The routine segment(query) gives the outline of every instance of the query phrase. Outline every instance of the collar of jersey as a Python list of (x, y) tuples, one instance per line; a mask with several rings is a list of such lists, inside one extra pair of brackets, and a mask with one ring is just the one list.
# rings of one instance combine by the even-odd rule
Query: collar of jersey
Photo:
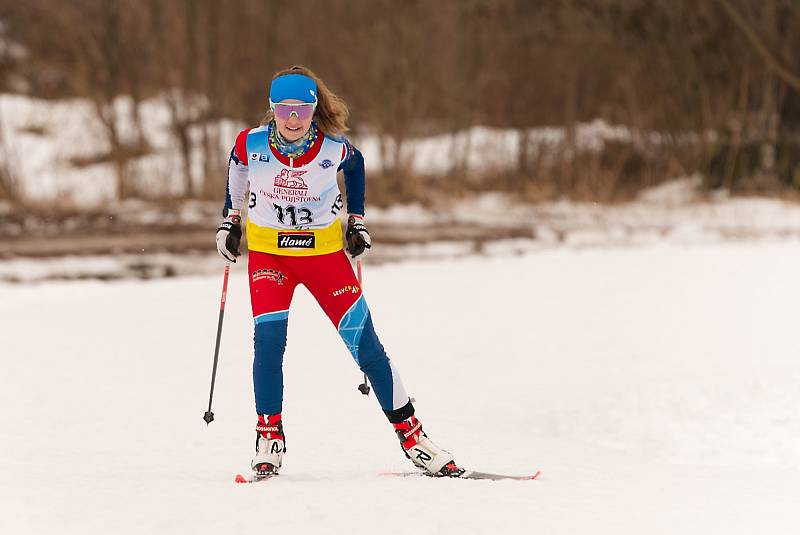
[(296, 157), (291, 157), (283, 154), (273, 141), (274, 130), (274, 123), (270, 123), (268, 127), (268, 135), (269, 145), (271, 152), (280, 163), (292, 167), (297, 167), (305, 165), (309, 163), (319, 154), (324, 138), (324, 133), (317, 128), (313, 128), (313, 136), (308, 147), (304, 153)]
[(308, 130), (297, 140), (290, 142), (283, 138), (273, 121), (269, 124), (268, 135), (269, 143), (276, 148), (278, 152), (289, 158), (297, 158), (304, 154), (309, 149), (316, 139), (317, 135), (317, 127), (316, 122), (312, 121)]

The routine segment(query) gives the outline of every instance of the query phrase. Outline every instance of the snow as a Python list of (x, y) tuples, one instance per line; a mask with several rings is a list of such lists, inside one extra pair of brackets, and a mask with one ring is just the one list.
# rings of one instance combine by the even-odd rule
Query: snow
[(418, 414), (433, 440), (452, 451), (462, 465), (488, 471), (522, 473), (542, 469), (540, 481), (496, 482), (390, 478), (378, 473), (410, 468), (373, 397), (365, 398), (355, 389), (362, 378), (329, 322), (305, 291), (299, 291), (293, 305), (285, 367), (287, 454), (281, 477), (260, 485), (235, 485), (234, 473), (246, 469), (252, 453), (254, 419), (250, 372), (252, 337), (246, 276), (238, 263), (232, 270), (214, 403), (216, 422), (204, 424), (221, 282), (220, 275), (110, 282), (89, 281), (0, 286), (2, 330), (0, 501), (1, 533), (167, 533), (218, 534), (265, 530), (277, 533), (439, 533), (790, 534), (800, 529), (795, 507), (800, 487), (800, 375), (795, 306), (800, 290), (800, 254), (794, 240), (683, 244), (679, 242), (650, 243), (636, 248), (552, 248), (508, 256), (365, 266), (365, 289), (379, 334), (417, 401)]
[(219, 272), (219, 254), (215, 251), (207, 254), (198, 253), (172, 254), (168, 253), (142, 254), (120, 254), (75, 256), (71, 255), (40, 259), (22, 258), (0, 261), (0, 282), (33, 283), (54, 280), (70, 280), (93, 279), (109, 280), (133, 278), (142, 279), (207, 274)]
[(616, 204), (565, 201), (523, 203), (508, 195), (500, 193), (488, 193), (454, 202), (443, 208), (427, 210), (419, 204), (395, 205), (386, 208), (368, 207), (367, 218), (369, 223), (404, 225), (415, 230), (433, 226), (479, 225), (510, 230), (529, 229), (537, 246), (609, 247), (614, 246), (647, 245), (668, 242), (691, 244), (749, 240), (769, 240), (782, 241), (800, 238), (800, 204), (777, 199), (750, 197), (724, 197), (704, 198), (697, 177), (686, 177), (646, 190), (634, 201)]
[[(689, 178), (671, 182), (644, 192), (641, 199), (618, 205), (566, 202), (523, 204), (501, 193), (488, 193), (476, 198), (467, 198), (432, 211), (417, 204), (397, 205), (387, 208), (367, 207), (368, 223), (377, 243), (369, 258), (376, 263), (467, 258), (478, 256), (503, 257), (556, 249), (583, 249), (649, 247), (661, 244), (692, 245), (752, 242), (787, 243), (800, 241), (800, 205), (776, 199), (740, 198), (700, 199), (696, 180)], [(148, 249), (131, 254), (64, 256), (44, 259), (14, 258), (0, 260), (0, 282), (40, 282), (49, 280), (146, 278), (212, 274), (219, 271), (219, 258), (210, 239), (207, 250), (189, 254), (155, 253)], [(115, 216), (118, 225), (143, 225), (156, 220), (178, 225), (198, 225), (203, 221), (214, 222), (218, 216), (218, 204), (213, 202), (188, 202), (173, 213), (137, 200), (121, 202)], [(65, 223), (87, 224), (83, 219)], [(209, 225), (207, 232), (213, 237), (214, 227)]]
[[(524, 533), (707, 534), (798, 533), (800, 522), (793, 508), (800, 489), (800, 371), (795, 306), (800, 289), (800, 206), (778, 200), (701, 195), (698, 177), (686, 177), (643, 192), (636, 201), (612, 206), (564, 201), (527, 205), (499, 192), (431, 208), (415, 205), (367, 209), (370, 224), (403, 227), (413, 236), (431, 228), (489, 227), (496, 236), (454, 241), (442, 236), (400, 245), (379, 244), (365, 268), (365, 285), (377, 330), (417, 402), (418, 414), (434, 441), (453, 451), (461, 464), (481, 470), (522, 474), (542, 469), (540, 481), (492, 482), (390, 478), (380, 472), (411, 469), (375, 401), (355, 390), (362, 377), (327, 320), (305, 291), (298, 291), (292, 311), (286, 362), (285, 418), (289, 450), (281, 477), (261, 485), (234, 485), (233, 474), (247, 469), (252, 452), (254, 419), (250, 372), (252, 336), (246, 275), (241, 262), (233, 268), (214, 406), (216, 422), (204, 424), (221, 282), (221, 262), (214, 254), (152, 254), (16, 259), (0, 262), (0, 404), (5, 410), (0, 433), (0, 533), (223, 533), (273, 529), (277, 533)], [(0, 158), (36, 202), (57, 199), (86, 206), (110, 203), (116, 187), (109, 162), (75, 167), (70, 162), (101, 157), (108, 147), (91, 105), (85, 101), (45, 101), (0, 94)], [(527, 132), (479, 127), (452, 134), (407, 140), (401, 155), (417, 173), (446, 173), (455, 163), (442, 155), (467, 154), (466, 167), (475, 171), (512, 161), (524, 136), (538, 148), (561, 142), (562, 128), (539, 128)], [(154, 151), (133, 163), (133, 171), (179, 192), (176, 171), (180, 166), (163, 96), (142, 103), (142, 132)], [(598, 151), (606, 140), (633, 140), (630, 130), (595, 120), (575, 129), (578, 147)], [(143, 225), (166, 216), (140, 200), (114, 204), (128, 222)], [(206, 204), (192, 201), (175, 211), (176, 221), (197, 224), (208, 219)], [(383, 165), (378, 137), (356, 138), (371, 171)], [(241, 124), (221, 120), (221, 154), (225, 154)], [(129, 119), (132, 102), (123, 97), (113, 105), (121, 121)], [(46, 282), (54, 278), (115, 281)]]
[[(523, 130), (476, 126), (451, 133), (407, 139), (401, 147), (401, 158), (414, 173), (425, 175), (435, 175), (451, 172), (460, 157), (466, 169), (479, 172), (504, 170), (514, 166), (523, 142), (531, 143), (536, 151), (542, 148), (554, 148), (564, 141), (567, 133), (564, 127), (540, 127)], [(578, 149), (596, 151), (602, 149), (606, 141), (631, 141), (634, 137), (627, 127), (609, 124), (599, 118), (591, 122), (575, 125), (575, 145)], [(380, 148), (381, 142), (385, 143), (390, 156), (396, 152), (396, 143), (392, 140), (383, 139), (370, 134), (356, 137), (354, 141), (364, 156), (367, 171), (380, 170), (385, 163)]]
[[(42, 100), (21, 95), (0, 94), (0, 165), (6, 166), (26, 197), (38, 203), (57, 201), (83, 207), (98, 206), (116, 197), (116, 177), (113, 165), (107, 158), (110, 147), (105, 128), (98, 118), (94, 105), (87, 99)], [(143, 101), (139, 107), (143, 137), (152, 148), (152, 152), (130, 163), (131, 176), (138, 177), (139, 186), (153, 193), (179, 193), (182, 164), (177, 138), (170, 131), (170, 116), (165, 95)], [(123, 96), (115, 99), (112, 108), (122, 142), (134, 144), (136, 132), (132, 121), (134, 105), (132, 98)], [(214, 124), (225, 141), (219, 154), (225, 160), (241, 124), (228, 120), (221, 120)], [(201, 126), (194, 126), (188, 129), (192, 144), (192, 161), (201, 161)], [(193, 168), (190, 173), (195, 184), (201, 180), (202, 170)], [(187, 107), (188, 103), (178, 100), (178, 105)], [(202, 104), (195, 104), (196, 111), (202, 109)], [(82, 165), (75, 165), (75, 161), (83, 161)]]
[[(52, 202), (83, 207), (98, 207), (116, 199), (116, 172), (107, 155), (110, 149), (106, 127), (100, 122), (95, 105), (88, 99), (43, 100), (21, 95), (0, 93), (0, 167), (6, 167), (25, 197), (38, 203)], [(525, 130), (482, 127), (478, 126), (446, 134), (406, 139), (399, 157), (413, 172), (424, 175), (437, 175), (452, 171), (460, 159), (465, 169), (473, 172), (498, 171), (513, 166), (521, 145), (527, 139), (536, 149), (553, 147), (562, 142), (567, 133), (563, 127), (542, 127)], [(137, 109), (129, 96), (118, 96), (106, 112), (114, 121), (122, 142), (135, 146), (137, 130), (133, 110), (138, 109), (142, 138), (147, 140), (151, 152), (129, 161), (129, 172), (139, 188), (154, 197), (166, 194), (179, 197), (184, 188), (181, 182), (183, 164), (177, 138), (171, 131), (169, 101), (173, 100), (187, 118), (199, 116), (207, 103), (201, 98), (190, 99), (167, 93), (140, 102)], [(636, 139), (628, 128), (598, 120), (575, 126), (576, 147), (586, 150), (600, 150), (606, 141), (630, 141)], [(390, 165), (395, 151), (393, 141), (365, 131), (351, 139), (364, 155), (367, 172), (374, 172)], [(219, 134), (218, 155), (225, 162), (238, 132), (249, 125), (228, 118), (208, 124)], [(193, 162), (204, 162), (202, 126), (199, 122), (188, 129)], [(202, 183), (204, 171), (199, 163), (189, 170), (194, 185)], [(380, 149), (382, 141), (388, 150), (385, 154)]]

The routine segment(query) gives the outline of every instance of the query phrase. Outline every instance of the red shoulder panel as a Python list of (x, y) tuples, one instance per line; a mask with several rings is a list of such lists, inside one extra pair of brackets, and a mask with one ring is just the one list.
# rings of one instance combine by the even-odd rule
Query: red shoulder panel
[(248, 159), (246, 146), (247, 136), (251, 129), (252, 128), (247, 128), (249, 129), (242, 130), (237, 136), (235, 143), (235, 153), (240, 162), (244, 165), (248, 165)]

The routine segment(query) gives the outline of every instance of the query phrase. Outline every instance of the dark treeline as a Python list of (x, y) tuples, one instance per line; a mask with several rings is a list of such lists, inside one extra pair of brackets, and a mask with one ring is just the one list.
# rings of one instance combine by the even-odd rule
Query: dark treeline
[[(120, 176), (120, 197), (137, 195), (126, 180), (127, 161), (149, 151), (147, 139), (120, 135), (113, 99), (127, 94), (136, 104), (156, 95), (167, 98), (172, 128), (187, 162), (190, 157), (190, 127), (203, 125), (204, 171), (210, 185), (199, 187), (184, 176), (187, 195), (217, 194), (227, 155), (221, 151), (215, 121), (227, 117), (255, 125), (264, 113), (268, 81), (275, 70), (298, 62), (312, 68), (350, 104), (354, 133), (374, 133), (383, 141), (383, 175), (370, 181), (372, 192), (385, 198), (416, 198), (428, 178), (413, 175), (402, 155), (403, 142), (419, 136), (463, 130), (476, 125), (515, 129), (521, 141), (514, 162), (506, 169), (470, 176), (464, 155), (454, 158), (448, 187), (506, 189), (533, 200), (563, 196), (602, 200), (617, 199), (667, 178), (701, 171), (709, 188), (776, 192), (800, 186), (800, 0), (350, 0), (312, 0), (289, 2), (267, 0), (1, 0), (0, 5), (0, 82), (2, 90), (49, 98), (77, 96), (92, 100), (113, 148), (109, 156)], [(598, 118), (630, 128), (630, 140), (607, 141), (601, 150), (588, 150), (577, 144), (576, 126)], [(543, 151), (529, 129), (540, 126), (563, 126), (563, 141)]]

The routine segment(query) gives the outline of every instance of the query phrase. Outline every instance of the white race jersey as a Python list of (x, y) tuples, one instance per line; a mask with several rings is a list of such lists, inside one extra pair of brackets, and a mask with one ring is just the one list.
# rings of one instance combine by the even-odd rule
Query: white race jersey
[(245, 144), (248, 172), (249, 188), (247, 234), (249, 249), (278, 254), (297, 256), (324, 254), (340, 250), (342, 246), (341, 225), (337, 216), (343, 207), (342, 196), (337, 183), (337, 171), (347, 152), (346, 144), (326, 136), (319, 130), (316, 140), (303, 155), (297, 158), (287, 158), (271, 147), (268, 138), (268, 125), (247, 131)]

